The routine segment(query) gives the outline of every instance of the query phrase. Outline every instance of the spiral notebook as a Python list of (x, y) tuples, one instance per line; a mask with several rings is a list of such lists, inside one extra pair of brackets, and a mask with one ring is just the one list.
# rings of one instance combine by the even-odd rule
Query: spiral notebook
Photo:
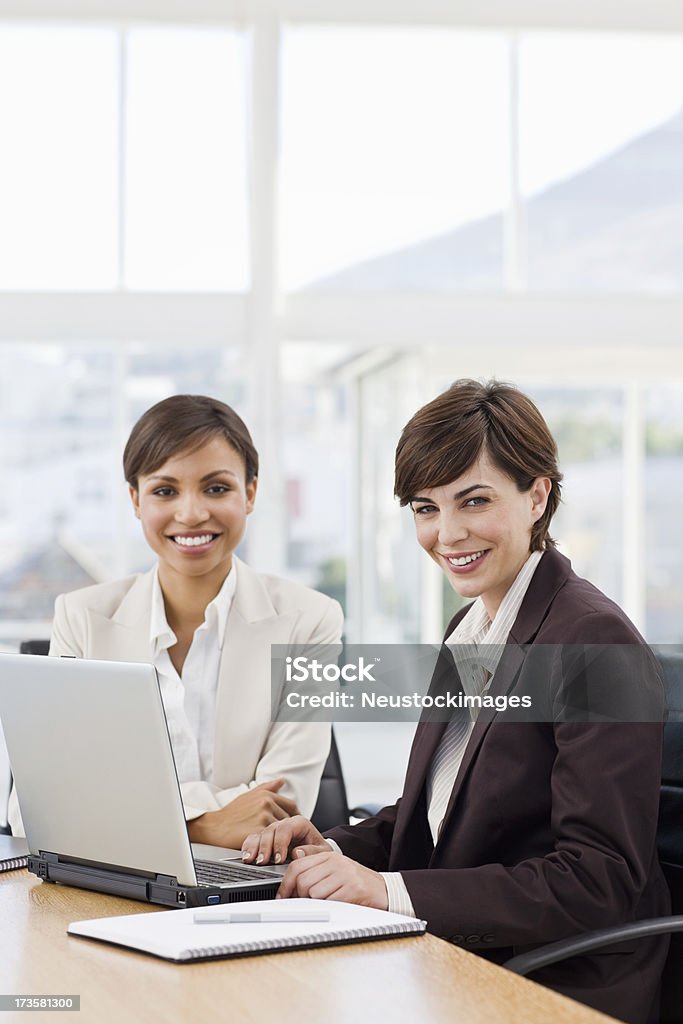
[[(288, 921), (261, 923), (194, 923), (194, 909), (175, 910), (73, 922), (67, 927), (68, 934), (110, 943), (178, 962), (242, 956), (338, 944), (423, 934), (427, 926), (424, 921), (371, 908), (331, 901), (292, 899), (284, 901), (252, 901), (239, 903), (240, 912), (272, 911), (281, 907), (284, 914), (322, 908), (329, 911), (330, 921)], [(218, 917), (226, 911), (223, 905), (201, 911), (203, 916), (215, 912)]]
[(0, 872), (10, 871), (26, 867), (28, 859), (28, 847), (24, 839), (7, 835), (0, 835)]

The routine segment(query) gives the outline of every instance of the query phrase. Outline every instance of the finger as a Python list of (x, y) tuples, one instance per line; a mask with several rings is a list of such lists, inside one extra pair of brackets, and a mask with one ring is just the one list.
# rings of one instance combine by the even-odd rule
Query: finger
[(299, 888), (299, 877), (309, 870), (318, 868), (321, 863), (331, 855), (331, 850), (329, 854), (318, 854), (292, 861), (286, 871), (277, 894), (278, 898), (288, 898), (295, 895), (301, 895)]
[(343, 896), (339, 895), (343, 890), (343, 884), (340, 878), (335, 874), (331, 874), (315, 883), (309, 887), (308, 894), (309, 898), (327, 900), (325, 899), (338, 900), (343, 900)]
[[(248, 846), (243, 845), (244, 853), (242, 858), (249, 862), (266, 863), (272, 859), (275, 863), (282, 863), (287, 860), (290, 849), (294, 847), (296, 843), (306, 839), (312, 827), (308, 821), (298, 814), (293, 818), (285, 817), (278, 822), (273, 823), (254, 837), (259, 841), (250, 842)], [(325, 843), (323, 849), (330, 849)]]
[(287, 859), (287, 853), (293, 838), (292, 819), (282, 812), (282, 819), (272, 824), (261, 833), (259, 846), (256, 858), (256, 864), (271, 862), (280, 863)]
[(258, 832), (250, 834), (243, 844), (242, 851), (242, 858), (244, 861), (260, 863), (269, 861), (272, 854), (273, 831), (277, 824), (273, 823)]
[(301, 857), (314, 855), (323, 852), (320, 846), (308, 844), (294, 847), (291, 852), (292, 859)]
[(300, 897), (317, 898), (326, 898), (326, 895), (315, 895), (314, 891), (318, 890), (325, 894), (336, 892), (343, 885), (343, 874), (344, 868), (340, 858), (325, 855), (314, 861), (311, 857), (305, 860), (303, 869), (298, 872), (296, 879), (296, 895)]
[(257, 832), (247, 835), (242, 845), (242, 860), (250, 860), (254, 858), (258, 851), (260, 839), (260, 833)]
[(285, 811), (286, 815), (291, 817), (299, 814), (299, 811), (294, 800), (290, 799), (278, 794), (278, 795), (273, 798), (277, 805)]
[(267, 790), (273, 792), (278, 792), (285, 783), (285, 778), (279, 778), (274, 780), (270, 780), (259, 784), (253, 787), (252, 790)]
[(274, 803), (272, 807), (269, 808), (269, 813), (271, 816), (273, 821), (277, 821), (288, 820), (290, 816), (288, 814), (285, 810), (280, 807), (278, 803)]

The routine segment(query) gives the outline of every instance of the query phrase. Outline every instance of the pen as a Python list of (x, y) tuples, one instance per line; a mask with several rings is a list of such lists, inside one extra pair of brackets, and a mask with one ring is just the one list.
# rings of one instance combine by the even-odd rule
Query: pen
[(217, 914), (212, 911), (204, 912), (194, 912), (194, 922), (207, 924), (244, 923), (315, 922), (330, 921), (330, 912), (324, 909), (320, 910), (292, 911), (281, 913), (274, 911), (251, 912), (243, 911), (235, 911)]

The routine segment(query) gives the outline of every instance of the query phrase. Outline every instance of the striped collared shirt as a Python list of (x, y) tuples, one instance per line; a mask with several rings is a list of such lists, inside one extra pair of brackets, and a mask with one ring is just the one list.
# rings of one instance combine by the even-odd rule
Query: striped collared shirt
[[(482, 694), (490, 685), (503, 652), (506, 642), (534, 573), (544, 552), (532, 552), (504, 597), (493, 620), (489, 618), (482, 598), (478, 597), (445, 642), (451, 650), (466, 695)], [(476, 720), (477, 709), (471, 707), (469, 719), (464, 716), (454, 718), (449, 724), (435, 753), (427, 775), (426, 790), (429, 823), (433, 841), (436, 845), (455, 780)], [(408, 891), (400, 872), (382, 872), (388, 892), (388, 910), (416, 917)]]

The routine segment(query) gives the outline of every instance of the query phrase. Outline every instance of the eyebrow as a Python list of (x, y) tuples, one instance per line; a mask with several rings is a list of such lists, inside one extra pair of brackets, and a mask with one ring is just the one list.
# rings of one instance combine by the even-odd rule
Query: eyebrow
[[(218, 469), (204, 475), (200, 480), (200, 483), (203, 483), (222, 474), (228, 475), (238, 479), (238, 475), (233, 471), (229, 469)], [(150, 480), (156, 480), (171, 483), (178, 483), (178, 479), (172, 476), (154, 474), (149, 477)]]
[[(458, 492), (454, 496), (454, 500), (459, 500), (474, 491), (482, 489), (487, 490), (495, 490), (491, 485), (479, 484), (475, 484)], [(416, 496), (409, 498), (409, 503), (418, 502), (432, 503), (433, 499), (427, 497)]]

